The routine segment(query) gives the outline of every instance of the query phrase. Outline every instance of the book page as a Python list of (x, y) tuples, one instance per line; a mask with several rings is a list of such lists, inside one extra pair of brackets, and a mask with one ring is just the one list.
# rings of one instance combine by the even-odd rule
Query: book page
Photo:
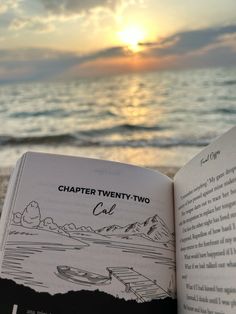
[[(1, 278), (22, 286), (17, 286), (13, 296), (22, 295), (22, 300), (14, 306), (23, 306), (25, 289), (31, 288), (32, 300), (40, 300), (40, 304), (52, 305), (49, 309), (41, 308), (44, 313), (53, 313), (55, 303), (67, 313), (74, 313), (66, 301), (74, 291), (73, 302), (86, 303), (87, 307), (94, 302), (106, 303), (118, 306), (121, 301), (136, 307), (140, 306), (145, 312), (152, 302), (158, 308), (173, 308), (175, 293), (175, 260), (173, 210), (173, 183), (169, 178), (154, 171), (124, 164), (93, 159), (79, 158), (33, 153), (27, 153), (24, 159), (24, 163), (14, 203), (10, 209), (12, 218), (4, 245), (4, 251), (1, 270)], [(40, 297), (45, 293), (46, 301)]]
[(236, 265), (236, 165), (236, 128), (233, 128), (205, 149), (176, 174), (174, 185), (175, 189), (176, 240), (178, 313), (230, 314), (236, 312), (236, 283), (235, 279)]

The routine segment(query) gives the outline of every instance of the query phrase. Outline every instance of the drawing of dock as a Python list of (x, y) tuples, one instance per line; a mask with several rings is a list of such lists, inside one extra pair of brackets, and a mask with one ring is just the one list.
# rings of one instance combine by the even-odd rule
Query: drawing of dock
[(150, 301), (154, 299), (161, 299), (169, 296), (167, 292), (162, 289), (156, 282), (141, 274), (136, 271), (132, 268), (128, 267), (107, 267), (110, 276), (114, 276), (117, 279), (124, 284), (126, 292), (130, 292), (134, 293), (137, 297), (136, 302), (145, 302)]

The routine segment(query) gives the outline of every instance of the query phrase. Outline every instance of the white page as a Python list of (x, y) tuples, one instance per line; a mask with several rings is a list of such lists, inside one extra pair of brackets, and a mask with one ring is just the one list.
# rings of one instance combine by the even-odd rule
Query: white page
[(233, 128), (205, 149), (177, 173), (174, 181), (175, 193), (176, 239), (177, 285), (178, 313), (187, 313), (228, 314), (236, 312), (236, 252), (235, 248), (236, 236), (236, 144), (236, 128)]
[[(138, 291), (127, 292), (121, 276), (117, 275), (117, 268), (122, 267), (152, 282), (153, 295), (141, 298), (141, 303), (153, 298), (173, 296), (174, 290), (174, 278), (175, 260), (173, 234), (174, 230), (173, 217), (173, 203), (172, 182), (169, 178), (154, 171), (124, 164), (91, 159), (51, 155), (47, 154), (27, 153), (21, 175), (20, 182), (12, 211), (12, 219), (5, 245), (5, 254), (3, 258), (1, 277), (13, 280), (18, 283), (28, 286), (39, 292), (62, 293), (72, 290), (99, 290), (120, 298), (138, 300)], [(80, 274), (82, 270), (101, 281), (101, 285), (94, 285), (76, 276), (69, 277), (68, 272)], [(113, 278), (108, 278), (110, 272)]]

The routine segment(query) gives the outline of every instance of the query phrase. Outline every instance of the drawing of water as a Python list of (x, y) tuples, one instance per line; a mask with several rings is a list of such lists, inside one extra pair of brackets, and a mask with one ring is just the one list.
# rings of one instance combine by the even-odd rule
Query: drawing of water
[(155, 280), (166, 292), (174, 270), (174, 251), (173, 246), (166, 247), (162, 244), (152, 243), (138, 244), (133, 241), (123, 240), (116, 241), (108, 239), (102, 240), (100, 238), (82, 238), (78, 238), (89, 245), (78, 248), (62, 248), (57, 246), (47, 247), (38, 245), (27, 247), (27, 245), (8, 245), (4, 259), (3, 270), (3, 274), (8, 278), (32, 287), (38, 291), (46, 291), (52, 293), (64, 293), (71, 290), (78, 290), (82, 289), (91, 290), (99, 289), (102, 291), (121, 297), (135, 299), (135, 295), (126, 292), (124, 287), (117, 279), (113, 278), (110, 284), (100, 286), (82, 285), (67, 281), (57, 276), (57, 265), (65, 265), (88, 271), (94, 273), (108, 276), (107, 267), (112, 267), (123, 266), (133, 268), (140, 273), (153, 280)]

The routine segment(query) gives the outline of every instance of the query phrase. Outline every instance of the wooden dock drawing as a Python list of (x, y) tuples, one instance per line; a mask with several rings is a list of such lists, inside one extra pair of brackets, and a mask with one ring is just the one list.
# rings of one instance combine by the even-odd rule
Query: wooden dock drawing
[(133, 292), (137, 297), (137, 302), (143, 302), (150, 301), (153, 299), (160, 299), (169, 296), (167, 292), (165, 291), (155, 282), (134, 270), (133, 268), (127, 267), (107, 267), (108, 273), (109, 271), (110, 276), (113, 276), (125, 285), (125, 292)]

